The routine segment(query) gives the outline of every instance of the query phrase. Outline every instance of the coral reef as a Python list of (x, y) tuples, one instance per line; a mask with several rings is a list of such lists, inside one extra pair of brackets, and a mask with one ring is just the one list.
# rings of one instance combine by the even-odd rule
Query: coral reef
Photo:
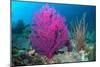
[[(71, 27), (70, 32), (71, 43), (73, 48), (73, 52), (77, 54), (77, 55), (74, 56), (79, 56), (77, 59), (77, 61), (86, 61), (93, 60), (91, 61), (95, 60), (95, 46), (94, 48), (95, 42), (95, 38), (94, 40), (95, 36), (95, 31), (94, 31), (90, 33), (90, 32), (87, 27), (88, 27), (88, 23), (86, 21), (86, 13), (84, 13), (80, 20), (77, 18), (76, 22), (72, 23), (71, 21), (71, 25), (72, 29)], [(90, 48), (91, 47), (93, 48)]]
[(39, 55), (35, 53), (32, 55), (31, 56), (29, 55), (25, 52), (23, 53), (19, 54), (21, 55), (14, 56), (13, 54), (13, 59), (12, 60), (13, 64), (11, 65), (15, 66), (19, 66), (32, 65), (39, 65), (44, 64), (43, 60), (40, 55)]
[[(65, 25), (66, 19), (65, 17), (60, 15), (55, 9), (51, 7), (47, 4), (46, 5), (41, 8), (43, 9), (39, 9), (41, 10), (34, 13), (32, 23), (26, 24), (28, 23), (23, 20), (25, 19), (20, 19), (15, 23), (17, 24), (12, 25), (12, 40), (11, 38), (12, 46), (12, 54), (11, 59), (12, 63), (10, 64), (14, 67), (15, 66), (35, 65), (51, 64), (60, 63), (78, 62), (83, 61), (95, 61), (96, 59), (95, 44), (96, 46), (96, 31), (94, 30), (90, 30), (88, 29), (89, 25), (86, 25), (90, 23), (86, 22), (86, 13), (84, 13), (82, 17), (78, 17), (74, 20), (77, 20), (70, 23), (66, 24)], [(94, 27), (93, 29), (95, 29)]]

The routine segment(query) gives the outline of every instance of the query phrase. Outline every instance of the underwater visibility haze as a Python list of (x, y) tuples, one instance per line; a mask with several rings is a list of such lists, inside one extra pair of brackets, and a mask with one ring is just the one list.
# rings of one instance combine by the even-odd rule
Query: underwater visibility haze
[(96, 47), (95, 49), (96, 43), (96, 6), (77, 5), (71, 4), (60, 4), (56, 3), (32, 2), (24, 2), (12, 1), (11, 8), (11, 22), (12, 28), (11, 49), (12, 47), (11, 54), (11, 65), (14, 66), (19, 66), (36, 65), (53, 64), (64, 63), (75, 62), (94, 61), (96, 60)]

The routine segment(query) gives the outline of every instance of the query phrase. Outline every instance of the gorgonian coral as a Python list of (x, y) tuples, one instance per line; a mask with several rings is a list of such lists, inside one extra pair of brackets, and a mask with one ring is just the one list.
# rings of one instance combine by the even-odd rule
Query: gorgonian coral
[(77, 21), (73, 24), (73, 31), (75, 34), (75, 39), (77, 46), (77, 48), (78, 52), (82, 50), (85, 50), (86, 46), (86, 35), (85, 37), (87, 30), (87, 25), (85, 20), (86, 18), (86, 13), (84, 13), (80, 21), (79, 21), (77, 17)]
[(68, 37), (68, 30), (66, 25), (65, 27), (64, 21), (65, 23), (65, 18), (61, 16), (61, 15), (57, 13), (55, 9), (48, 6), (48, 4), (45, 4), (47, 5), (43, 7), (40, 11), (35, 13), (33, 19), (32, 28), (32, 32), (30, 36), (30, 39), (32, 43), (33, 48), (40, 54), (45, 55), (48, 59), (52, 58), (52, 57), (54, 54), (54, 52), (61, 48), (61, 47), (65, 45), (65, 43), (68, 43), (68, 50), (70, 50), (70, 43)]

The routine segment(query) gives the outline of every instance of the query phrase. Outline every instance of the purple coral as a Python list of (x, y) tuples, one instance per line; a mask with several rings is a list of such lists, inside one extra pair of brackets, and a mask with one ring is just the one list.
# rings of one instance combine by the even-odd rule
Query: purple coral
[(64, 21), (65, 23), (65, 18), (59, 15), (54, 8), (49, 7), (48, 4), (47, 5), (43, 7), (40, 11), (35, 13), (34, 15), (32, 27), (33, 32), (31, 33), (30, 38), (30, 39), (32, 43), (32, 45), (38, 53), (44, 55), (49, 59), (51, 59), (54, 54), (55, 50), (56, 51), (63, 46), (68, 42), (68, 49), (70, 49), (70, 45), (68, 37), (68, 30), (66, 25), (65, 27)]

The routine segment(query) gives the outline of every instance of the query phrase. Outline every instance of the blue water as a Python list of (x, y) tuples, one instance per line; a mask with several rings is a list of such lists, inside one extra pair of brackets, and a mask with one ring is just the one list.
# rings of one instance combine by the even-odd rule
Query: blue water
[[(83, 13), (84, 13), (88, 14), (86, 16), (86, 22), (87, 22), (89, 26), (87, 26), (91, 29), (90, 30), (94, 29), (95, 31), (96, 21), (96, 7), (94, 6), (86, 6), (80, 5), (66, 4), (61, 4), (49, 3), (49, 7), (50, 6), (56, 9), (56, 10), (60, 15), (65, 16), (66, 20), (66, 22), (64, 23), (69, 24), (72, 20), (76, 20), (76, 16), (80, 19), (82, 17)], [(12, 8), (11, 6), (12, 10), (12, 17), (11, 15), (12, 19), (12, 24), (15, 25), (19, 19), (21, 19), (26, 23), (24, 24), (28, 24), (32, 23), (32, 19), (34, 15), (34, 12), (36, 12), (40, 10), (42, 6), (43, 6), (47, 3), (33, 2), (21, 2), (17, 1), (16, 3), (16, 1), (12, 1)]]

